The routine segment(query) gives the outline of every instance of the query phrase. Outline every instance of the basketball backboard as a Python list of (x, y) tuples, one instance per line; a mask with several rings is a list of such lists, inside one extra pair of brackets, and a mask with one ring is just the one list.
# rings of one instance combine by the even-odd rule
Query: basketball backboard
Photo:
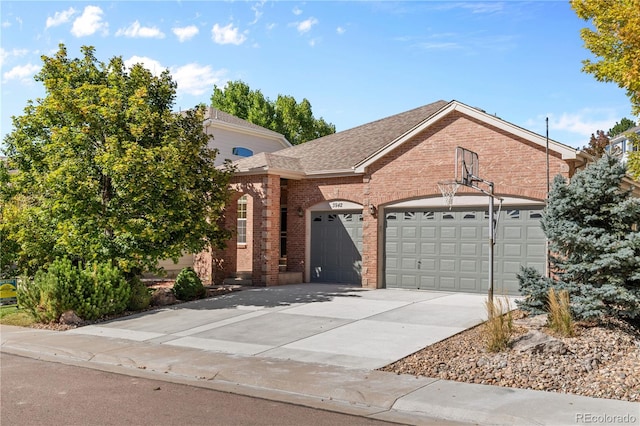
[(476, 182), (480, 180), (479, 175), (479, 165), (478, 154), (465, 148), (457, 147), (455, 153), (455, 180), (461, 184), (467, 186), (472, 186)]

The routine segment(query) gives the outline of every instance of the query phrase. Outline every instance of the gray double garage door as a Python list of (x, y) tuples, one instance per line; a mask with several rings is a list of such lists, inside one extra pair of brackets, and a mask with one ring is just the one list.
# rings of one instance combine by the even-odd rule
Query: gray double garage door
[[(482, 209), (456, 211), (428, 209), (411, 209), (407, 210), (393, 210), (385, 212), (384, 235), (384, 280), (387, 288), (425, 289), (482, 293), (488, 290), (489, 243), (488, 238), (488, 212)], [(311, 253), (312, 271), (312, 281), (360, 283), (360, 270), (362, 255), (362, 212), (342, 213), (316, 212), (312, 217)], [(521, 266), (533, 266), (543, 273), (546, 260), (545, 237), (540, 225), (541, 208), (504, 208), (499, 216), (494, 254), (494, 287), (496, 294), (518, 294), (519, 287), (516, 275)]]

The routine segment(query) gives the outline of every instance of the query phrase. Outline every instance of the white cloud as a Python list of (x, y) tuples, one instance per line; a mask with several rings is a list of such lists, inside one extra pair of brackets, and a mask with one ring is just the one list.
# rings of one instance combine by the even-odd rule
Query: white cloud
[(59, 12), (55, 12), (54, 17), (47, 17), (46, 24), (46, 28), (54, 27), (69, 22), (72, 16), (76, 14), (76, 10), (72, 6), (67, 10)]
[(587, 138), (598, 130), (602, 130), (606, 131), (614, 125), (616, 121), (613, 111), (599, 111), (588, 109), (584, 109), (576, 113), (562, 113), (558, 118), (552, 114), (549, 115), (549, 129), (565, 131), (586, 137)]
[(337, 27), (336, 29), (336, 33), (340, 35), (344, 34), (346, 31), (346, 29), (342, 27)]
[(429, 50), (446, 50), (459, 49), (463, 47), (455, 42), (422, 42), (415, 45), (422, 49)]
[(11, 69), (3, 74), (3, 83), (10, 82), (8, 81), (16, 80), (23, 84), (28, 84), (32, 83), (32, 77), (40, 70), (40, 66), (31, 64), (30, 63), (22, 66), (16, 66)]
[(311, 30), (312, 26), (318, 24), (318, 19), (312, 17), (308, 19), (298, 23), (296, 25), (298, 32), (302, 34), (307, 32)]
[(5, 50), (4, 48), (0, 48), (0, 66), (3, 66), (6, 60), (12, 57), (20, 57), (24, 56), (29, 53), (27, 49), (15, 49), (15, 48), (10, 51)]
[(297, 7), (294, 7), (294, 9), (292, 11), (293, 14), (297, 16), (301, 15), (303, 12), (302, 10)]
[(108, 23), (104, 22), (102, 19), (103, 12), (101, 8), (97, 6), (87, 6), (80, 17), (76, 18), (72, 27), (71, 32), (74, 36), (79, 37), (88, 36), (100, 31), (105, 35), (108, 31)]
[(136, 64), (141, 64), (147, 69), (155, 76), (158, 76), (167, 68), (162, 66), (160, 62), (148, 57), (133, 56), (124, 62), (125, 66), (130, 69), (132, 67)]
[(156, 27), (145, 27), (140, 25), (139, 21), (136, 21), (126, 28), (122, 28), (117, 31), (115, 35), (118, 36), (123, 36), (131, 38), (157, 38), (161, 39), (165, 37), (165, 34)]
[(192, 38), (199, 33), (199, 29), (194, 25), (183, 27), (178, 27), (172, 28), (172, 32), (176, 35), (179, 41), (182, 42), (186, 41)]
[(177, 84), (177, 89), (178, 93), (183, 93), (198, 96), (211, 91), (214, 85), (219, 84), (222, 80), (227, 71), (223, 69), (215, 72), (210, 65), (202, 66), (196, 63), (192, 63), (172, 69), (172, 75)]
[[(184, 94), (198, 96), (211, 91), (214, 85), (219, 84), (224, 80), (224, 76), (228, 71), (224, 69), (215, 71), (210, 65), (200, 65), (196, 63), (191, 63), (181, 66), (171, 67), (170, 70), (172, 78), (177, 84), (177, 90), (178, 94)], [(141, 64), (155, 76), (159, 76), (166, 68), (157, 60), (147, 57), (134, 56), (129, 59), (124, 61), (125, 66), (130, 69), (135, 64)]]
[(620, 113), (611, 108), (585, 108), (575, 112), (563, 112), (559, 114), (549, 113), (545, 115), (539, 115), (526, 121), (524, 125), (531, 130), (540, 134), (545, 134), (546, 131), (545, 126), (546, 118), (549, 118), (549, 134), (550, 138), (575, 147), (583, 146), (587, 144), (591, 135), (598, 130), (608, 131), (619, 119)]
[(219, 24), (215, 24), (212, 29), (212, 36), (215, 43), (220, 44), (232, 44), (239, 45), (246, 41), (246, 37), (244, 34), (240, 33), (238, 28), (233, 26), (231, 23), (226, 26), (222, 28)]
[(253, 21), (249, 23), (249, 25), (253, 25), (257, 23), (262, 16), (263, 15), (262, 8), (266, 2), (266, 0), (263, 0), (250, 7), (252, 8), (251, 9), (254, 13), (254, 19)]

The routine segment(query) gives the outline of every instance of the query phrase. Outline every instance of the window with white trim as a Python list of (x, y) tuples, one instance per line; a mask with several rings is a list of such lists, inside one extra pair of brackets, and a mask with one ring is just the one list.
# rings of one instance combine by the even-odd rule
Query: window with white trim
[(237, 244), (246, 244), (247, 242), (247, 195), (244, 195), (238, 199), (237, 206)]

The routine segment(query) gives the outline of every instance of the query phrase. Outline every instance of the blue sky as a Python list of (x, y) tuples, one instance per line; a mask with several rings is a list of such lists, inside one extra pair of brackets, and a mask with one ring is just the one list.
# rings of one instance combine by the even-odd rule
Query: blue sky
[(624, 116), (633, 119), (625, 92), (614, 84), (598, 82), (592, 76), (581, 72), (582, 60), (589, 57), (578, 32), (588, 24), (577, 17), (567, 1), (415, 1), (406, 2), (328, 1), (188, 1), (4, 1), (0, 2), (1, 24), (1, 138), (12, 129), (10, 116), (22, 114), (27, 101), (45, 95), (41, 85), (32, 79), (42, 65), (41, 55), (54, 55), (60, 42), (66, 45), (69, 57), (81, 57), (81, 45), (95, 46), (97, 58), (105, 62), (118, 55), (128, 62), (141, 62), (156, 73), (168, 67), (179, 86), (175, 109), (188, 109), (199, 103), (208, 103), (214, 86), (223, 87), (227, 81), (241, 80), (274, 101), (279, 94), (294, 96), (299, 101), (306, 97), (311, 103), (314, 115), (336, 125), (338, 132), (439, 100), (458, 100), (540, 134), (545, 134), (545, 117), (549, 118), (549, 137), (577, 148), (585, 145), (595, 130), (607, 130)]

